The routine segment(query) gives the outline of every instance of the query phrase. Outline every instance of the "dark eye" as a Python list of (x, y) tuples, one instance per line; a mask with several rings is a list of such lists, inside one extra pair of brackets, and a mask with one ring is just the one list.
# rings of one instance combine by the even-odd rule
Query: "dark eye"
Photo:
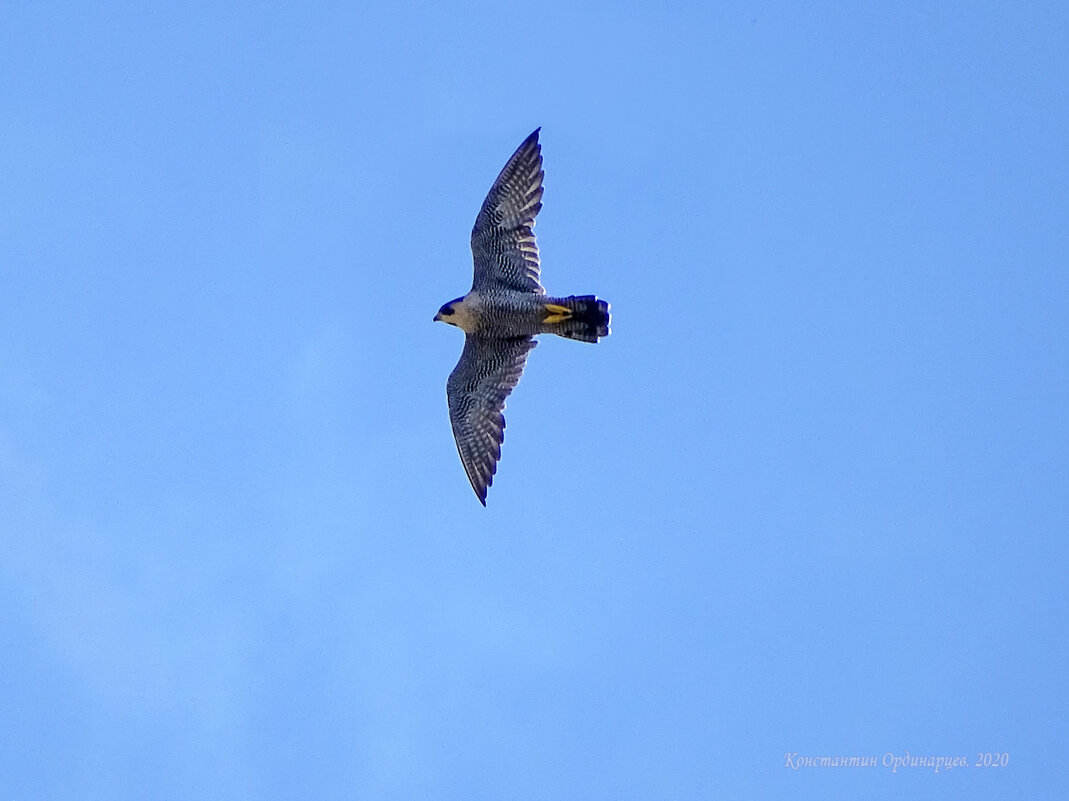
[(449, 316), (453, 314), (453, 308), (448, 306), (441, 309), (441, 314), (444, 316)]

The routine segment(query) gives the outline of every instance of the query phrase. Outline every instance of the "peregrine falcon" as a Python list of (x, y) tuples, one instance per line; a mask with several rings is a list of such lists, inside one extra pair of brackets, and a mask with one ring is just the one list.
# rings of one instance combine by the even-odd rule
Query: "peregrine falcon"
[(544, 175), (537, 128), (517, 149), (495, 180), (478, 214), (470, 237), (475, 275), (470, 293), (443, 305), (433, 319), (459, 327), (467, 334), (461, 358), (447, 380), (447, 402), (455, 441), (469, 481), (483, 506), (499, 460), (505, 422), (502, 412), (507, 397), (518, 383), (536, 335), (551, 334), (594, 344), (610, 330), (609, 304), (592, 295), (549, 297), (540, 282), (539, 252), (533, 231), (536, 216), (542, 205)]

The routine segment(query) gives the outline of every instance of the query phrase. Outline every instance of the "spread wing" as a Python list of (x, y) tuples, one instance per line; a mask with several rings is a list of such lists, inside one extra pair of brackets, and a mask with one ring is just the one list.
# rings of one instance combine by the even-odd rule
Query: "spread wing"
[(471, 484), (481, 502), (485, 507), (487, 490), (492, 483), (500, 453), (505, 421), (502, 413), (506, 399), (519, 381), (529, 352), (537, 344), (533, 338), (491, 339), (468, 334), (460, 360), (447, 381), (447, 395), (450, 418), (459, 454)]
[(503, 288), (545, 294), (539, 280), (540, 272), (539, 252), (533, 231), (536, 216), (542, 205), (544, 173), (538, 136), (540, 129), (536, 129), (515, 151), (497, 178), (484, 201), (472, 231), (471, 242), (474, 264), (473, 289), (478, 290), (491, 287)]

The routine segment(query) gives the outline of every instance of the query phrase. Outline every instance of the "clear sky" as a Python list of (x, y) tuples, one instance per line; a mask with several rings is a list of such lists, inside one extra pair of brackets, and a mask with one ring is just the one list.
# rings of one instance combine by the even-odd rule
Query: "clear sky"
[[(1069, 605), (1069, 11), (1064, 3), (292, 3), (7, 3), (0, 8), (0, 792), (3, 799), (814, 799), (1065, 798)], [(471, 492), (451, 439), (443, 385), (462, 348), (461, 332), (430, 320), (439, 306), (471, 286), (469, 231), (485, 192), (514, 147), (541, 125), (547, 189), (538, 227), (544, 282), (552, 294), (595, 293), (613, 303), (613, 334), (598, 345), (544, 338), (508, 406), (504, 456), (485, 510)], [(958, 768), (883, 767), (904, 756), (966, 758)], [(822, 756), (876, 758), (875, 767), (792, 767)], [(982, 753), (1008, 753), (1007, 767), (973, 767)]]

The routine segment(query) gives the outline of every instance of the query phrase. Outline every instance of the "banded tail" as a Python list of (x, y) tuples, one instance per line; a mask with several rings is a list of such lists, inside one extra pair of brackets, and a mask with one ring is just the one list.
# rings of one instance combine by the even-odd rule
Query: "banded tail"
[(552, 326), (549, 331), (563, 337), (586, 342), (596, 343), (600, 337), (607, 336), (610, 332), (610, 321), (609, 304), (593, 295), (585, 295), (554, 299), (557, 302), (546, 304), (547, 316), (543, 322)]

